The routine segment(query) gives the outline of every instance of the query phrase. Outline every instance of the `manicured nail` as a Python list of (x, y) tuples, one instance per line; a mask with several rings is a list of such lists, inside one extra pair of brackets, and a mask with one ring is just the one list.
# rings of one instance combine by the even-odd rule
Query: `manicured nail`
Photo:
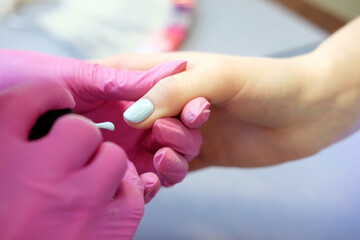
[(123, 115), (126, 120), (131, 122), (134, 123), (139, 123), (146, 119), (154, 110), (154, 106), (153, 105), (149, 100), (145, 99), (140, 99), (131, 106), (125, 111)]

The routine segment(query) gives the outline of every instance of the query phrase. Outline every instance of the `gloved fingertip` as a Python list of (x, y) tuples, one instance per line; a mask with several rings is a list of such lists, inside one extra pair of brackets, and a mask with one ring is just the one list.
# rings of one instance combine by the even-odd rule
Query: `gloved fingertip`
[(207, 121), (210, 115), (210, 104), (206, 98), (202, 97), (199, 97), (192, 100), (186, 104), (181, 114), (181, 119), (186, 126), (190, 128), (197, 128), (199, 127)]
[(156, 174), (149, 172), (147, 173), (145, 173), (140, 176), (142, 182), (145, 188), (144, 193), (144, 199), (145, 203), (147, 203), (151, 201), (158, 192), (160, 188), (161, 184), (159, 178)]
[(69, 90), (65, 88), (64, 89), (66, 96), (67, 94), (66, 101), (62, 100), (62, 104), (69, 106), (67, 108), (73, 109), (74, 107), (75, 109), (76, 104), (75, 100), (73, 96)]
[(150, 71), (160, 71), (158, 72), (162, 74), (160, 75), (171, 75), (182, 72), (182, 71), (186, 70), (187, 65), (187, 61), (183, 60), (175, 60), (173, 61), (161, 64), (156, 67), (155, 67)]
[(188, 171), (188, 163), (186, 159), (175, 151), (168, 147), (164, 147), (156, 152), (154, 158), (154, 165), (160, 176), (161, 176), (162, 181), (167, 183), (162, 185), (166, 186), (170, 186), (180, 182), (184, 179)]
[(188, 155), (194, 157), (199, 154), (202, 141), (202, 137), (201, 133), (198, 129), (194, 129), (186, 127), (179, 119), (171, 118), (164, 118), (156, 120), (153, 126), (153, 135), (155, 140), (162, 145), (169, 147), (179, 153), (186, 156)]
[(169, 129), (171, 130), (171, 125), (170, 127), (167, 120), (170, 118), (163, 118), (155, 121), (153, 126), (152, 131), (154, 137), (156, 141), (163, 145), (164, 142), (166, 137), (166, 136), (163, 135), (169, 135), (166, 133), (170, 130)]
[(127, 160), (127, 169), (126, 174), (131, 175), (139, 176), (138, 175), (138, 173), (136, 168), (133, 162), (129, 160)]
[(145, 187), (143, 185), (139, 175), (135, 166), (130, 160), (127, 160), (127, 171), (126, 171), (124, 176), (123, 181), (131, 182), (138, 192), (139, 193), (143, 194), (144, 192)]
[(182, 117), (182, 120), (187, 127), (192, 128), (198, 128), (208, 120), (210, 115), (210, 110), (205, 110), (198, 115), (191, 117), (187, 122), (186, 120), (184, 121)]

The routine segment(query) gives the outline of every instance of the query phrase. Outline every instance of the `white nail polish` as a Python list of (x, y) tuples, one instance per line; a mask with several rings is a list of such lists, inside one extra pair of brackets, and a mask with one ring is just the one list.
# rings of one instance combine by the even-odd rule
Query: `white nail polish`
[(126, 120), (131, 122), (134, 123), (139, 123), (146, 119), (154, 110), (154, 107), (152, 103), (147, 99), (140, 99), (131, 106), (125, 111), (123, 115)]

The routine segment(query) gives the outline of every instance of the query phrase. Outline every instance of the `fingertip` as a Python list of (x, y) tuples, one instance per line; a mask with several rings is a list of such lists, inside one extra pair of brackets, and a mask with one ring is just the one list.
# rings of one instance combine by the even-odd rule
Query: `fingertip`
[[(125, 111), (124, 116), (125, 121), (131, 126), (139, 129), (150, 128), (158, 118), (171, 117), (179, 115), (190, 100), (195, 98), (196, 100), (191, 103), (185, 112), (195, 113), (195, 116), (187, 121), (190, 126), (198, 126), (204, 123), (208, 119), (210, 112), (208, 111), (209, 103), (205, 98), (196, 98), (199, 96), (205, 96), (201, 81), (189, 81), (194, 78), (193, 73), (189, 70), (178, 74), (166, 77), (157, 83), (139, 100), (132, 105), (129, 109)], [(189, 116), (186, 113), (185, 116)]]
[(59, 93), (55, 98), (55, 94), (51, 95), (54, 96), (54, 100), (56, 103), (56, 109), (63, 109), (68, 108), (72, 109), (75, 107), (76, 103), (73, 96), (70, 91), (58, 83), (54, 81), (40, 81), (42, 82), (38, 83), (42, 85), (43, 91), (47, 91), (51, 93), (55, 92), (55, 93), (60, 91), (60, 95)]
[(161, 185), (159, 177), (154, 173), (149, 172), (141, 175), (140, 178), (145, 188), (144, 193), (144, 199), (145, 203), (146, 203), (150, 202), (160, 189)]
[(156, 152), (154, 156), (154, 164), (155, 168), (158, 172), (161, 177), (162, 182), (164, 186), (171, 186), (182, 181), (185, 177), (188, 171), (188, 163), (186, 159), (182, 156), (171, 149), (172, 148), (165, 147)]
[(166, 109), (155, 109), (154, 105), (150, 100), (146, 99), (140, 99), (129, 107), (123, 114), (123, 118), (126, 123), (130, 126), (137, 129), (147, 129), (153, 127), (156, 121), (158, 120), (169, 116), (169, 118), (172, 114), (166, 112)]
[(138, 129), (147, 129), (152, 128), (157, 120), (164, 118), (164, 116), (158, 116), (154, 114), (150, 116), (144, 120), (140, 122), (136, 123), (130, 121), (124, 117), (124, 120), (130, 127)]
[(142, 182), (135, 166), (129, 159), (127, 162), (127, 170), (126, 170), (121, 186), (119, 187), (123, 189), (121, 190), (125, 192), (131, 191), (135, 191), (134, 194), (136, 191), (136, 195), (139, 195), (144, 196), (145, 187)]
[(154, 109), (154, 106), (150, 100), (146, 99), (140, 99), (130, 106), (123, 114), (124, 119), (129, 123), (135, 125), (142, 122), (153, 113)]
[(141, 182), (140, 177), (136, 168), (134, 164), (134, 163), (129, 160), (127, 160), (127, 171), (125, 173), (124, 180), (136, 183), (136, 185), (140, 186), (140, 185), (142, 186)]
[(199, 127), (207, 121), (210, 115), (210, 104), (208, 100), (203, 97), (199, 97), (192, 100), (186, 104), (181, 114), (181, 119), (186, 126), (190, 128), (197, 128)]
[(173, 61), (159, 65), (161, 67), (166, 69), (168, 73), (167, 75), (171, 75), (179, 73), (185, 70), (186, 70), (187, 65), (187, 61), (185, 60), (173, 60)]
[(202, 138), (201, 133), (198, 129), (192, 129), (185, 126), (183, 124), (179, 119), (173, 118), (163, 118), (159, 119), (155, 122), (152, 130), (154, 138), (159, 144), (169, 147), (179, 153), (183, 155), (187, 158), (191, 159), (199, 154), (202, 142)]
[(157, 83), (147, 94), (140, 99), (127, 109), (124, 113), (124, 118), (127, 123), (131, 126), (139, 129), (150, 128), (158, 118), (170, 117), (178, 115), (187, 101), (184, 98), (185, 95), (181, 89), (183, 89), (183, 87), (179, 80), (174, 76), (170, 76)]

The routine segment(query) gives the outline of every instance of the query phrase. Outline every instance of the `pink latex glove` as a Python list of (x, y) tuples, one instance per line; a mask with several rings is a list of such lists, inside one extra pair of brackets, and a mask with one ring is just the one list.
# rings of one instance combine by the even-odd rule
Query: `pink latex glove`
[(28, 141), (28, 136), (31, 128), (40, 115), (49, 110), (73, 107), (74, 102), (70, 94), (57, 84), (51, 81), (21, 84), (0, 92), (0, 220), (0, 239), (35, 239), (39, 240), (58, 239), (132, 239), (144, 211), (144, 198), (145, 184), (140, 180), (152, 178), (155, 185), (158, 180), (157, 176), (151, 172), (140, 178), (131, 162), (127, 162), (127, 155), (121, 148), (110, 142), (102, 142), (102, 137), (100, 132), (89, 120), (73, 114), (59, 118), (55, 123), (47, 136), (34, 141)]
[(142, 96), (153, 86), (159, 81), (165, 77), (178, 73), (186, 69), (186, 61), (174, 61), (160, 65), (148, 71), (137, 71), (121, 70), (88, 63), (79, 60), (48, 55), (36, 52), (9, 50), (0, 49), (0, 89), (28, 80), (52, 80), (56, 81), (67, 88), (72, 94), (76, 103), (75, 111), (79, 113), (91, 111), (102, 104), (107, 100), (136, 100)]
[[(0, 50), (0, 89), (25, 80), (41, 79), (58, 81), (71, 91), (77, 104), (74, 110), (90, 118), (95, 122), (112, 121), (115, 125), (115, 132), (103, 131), (105, 140), (110, 140), (120, 145), (128, 154), (140, 173), (153, 172), (159, 176), (164, 186), (170, 186), (181, 181), (185, 176), (188, 170), (188, 162), (198, 154), (202, 142), (200, 132), (196, 128), (206, 121), (209, 114), (209, 103), (203, 98), (194, 99), (184, 109), (182, 116), (182, 122), (176, 119), (161, 119), (156, 122), (153, 129), (141, 130), (134, 129), (125, 124), (122, 116), (127, 107), (143, 95), (155, 84), (163, 78), (182, 71), (186, 69), (186, 61), (175, 61), (161, 65), (145, 72), (113, 69), (72, 59), (55, 57), (33, 52)], [(147, 203), (153, 196), (147, 195), (146, 199)]]
[(156, 173), (159, 177), (163, 186), (171, 186), (183, 180), (188, 171), (188, 162), (198, 155), (202, 141), (201, 132), (196, 128), (207, 120), (210, 112), (208, 109), (210, 104), (205, 98), (196, 98), (188, 103), (185, 107), (181, 115), (182, 123), (179, 119), (173, 118), (166, 118), (157, 120), (152, 129), (135, 129), (129, 126), (123, 119), (123, 112), (134, 102), (118, 101), (110, 101), (103, 105), (98, 109), (83, 115), (96, 122), (111, 121), (115, 123), (115, 131), (103, 131), (104, 138), (118, 144), (124, 148), (135, 165), (139, 173), (152, 172)]

